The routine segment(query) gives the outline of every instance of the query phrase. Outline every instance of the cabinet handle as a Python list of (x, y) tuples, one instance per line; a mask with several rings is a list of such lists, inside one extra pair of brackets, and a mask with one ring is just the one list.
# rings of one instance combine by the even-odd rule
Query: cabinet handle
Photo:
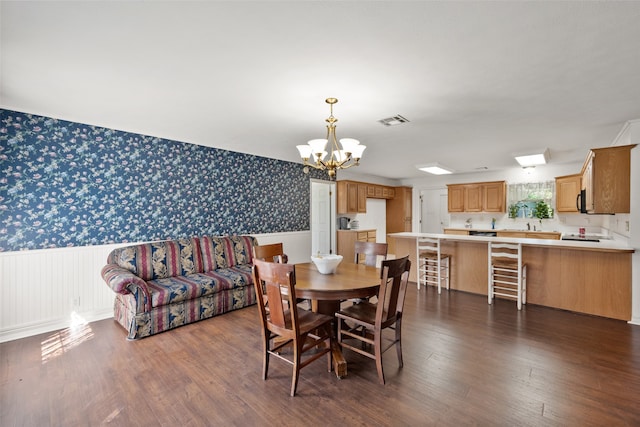
[(576, 207), (578, 212), (581, 212), (581, 204), (580, 202), (581, 196), (580, 192), (577, 196), (576, 201)]

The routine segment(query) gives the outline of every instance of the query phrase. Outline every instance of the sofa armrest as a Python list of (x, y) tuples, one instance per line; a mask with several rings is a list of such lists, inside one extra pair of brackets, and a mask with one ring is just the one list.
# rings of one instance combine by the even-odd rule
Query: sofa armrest
[(135, 295), (143, 294), (145, 300), (144, 303), (145, 311), (150, 311), (151, 307), (151, 297), (146, 282), (141, 278), (116, 264), (109, 264), (102, 268), (102, 277), (108, 286), (116, 293), (125, 294), (131, 293)]

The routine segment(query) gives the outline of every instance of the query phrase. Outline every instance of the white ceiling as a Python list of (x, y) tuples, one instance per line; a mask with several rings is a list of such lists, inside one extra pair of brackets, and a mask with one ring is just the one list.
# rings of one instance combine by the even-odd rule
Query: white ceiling
[[(640, 1), (554, 2), (289, 1), (227, 2), (17, 2), (1, 1), (1, 106), (9, 109), (297, 162), (296, 145), (325, 135), (325, 119), (329, 114), (326, 97), (337, 97), (338, 137), (355, 137), (368, 146), (358, 172), (394, 179), (422, 177), (414, 165), (437, 162), (463, 172), (482, 167), (498, 170), (517, 166), (512, 154), (549, 146), (552, 163), (582, 162), (588, 148), (608, 146), (627, 120), (640, 118)], [(383, 127), (378, 120), (399, 114), (411, 121), (395, 127)]]

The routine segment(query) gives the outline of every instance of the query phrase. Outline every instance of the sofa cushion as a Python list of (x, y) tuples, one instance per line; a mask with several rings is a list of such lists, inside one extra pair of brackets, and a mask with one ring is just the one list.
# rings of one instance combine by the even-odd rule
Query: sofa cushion
[(253, 286), (253, 282), (250, 264), (225, 269), (220, 269), (208, 272), (181, 276), (163, 278), (152, 280), (147, 282), (147, 286), (151, 295), (152, 307), (157, 307), (165, 305), (197, 298), (226, 290), (248, 286)]
[(217, 266), (215, 252), (215, 246), (214, 239), (219, 239), (215, 237), (206, 236), (199, 238), (199, 243), (203, 265), (203, 271), (206, 272), (216, 270)]
[(198, 240), (194, 239), (183, 239), (142, 244), (115, 249), (110, 255), (110, 262), (113, 262), (137, 275), (144, 280), (151, 280), (198, 273), (203, 271), (202, 258)]
[(200, 237), (200, 243), (201, 253), (203, 261), (204, 271), (212, 271), (216, 269), (222, 269), (245, 264), (252, 264), (253, 260), (253, 246), (257, 245), (256, 240), (253, 236), (244, 235), (242, 236), (208, 237)]

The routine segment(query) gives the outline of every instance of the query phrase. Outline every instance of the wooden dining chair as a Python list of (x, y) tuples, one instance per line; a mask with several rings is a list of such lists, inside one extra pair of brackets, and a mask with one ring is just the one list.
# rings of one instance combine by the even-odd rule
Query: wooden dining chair
[[(273, 356), (286, 362), (293, 366), (293, 371), (290, 395), (294, 396), (296, 392), (300, 370), (323, 355), (327, 355), (328, 372), (331, 372), (332, 366), (331, 344), (333, 339), (332, 316), (312, 312), (299, 309), (295, 303), (296, 299), (295, 286), (295, 265), (289, 264), (268, 262), (260, 260), (254, 260), (253, 273), (262, 329), (263, 353), (263, 380), (267, 379), (270, 357)], [(293, 354), (281, 351), (288, 345), (292, 346)]]
[[(407, 255), (403, 258), (382, 261), (380, 284), (377, 303), (364, 302), (347, 307), (336, 313), (338, 324), (338, 341), (342, 348), (351, 350), (375, 360), (380, 384), (385, 384), (385, 380), (382, 362), (382, 354), (395, 345), (400, 368), (403, 366), (401, 339), (401, 332), (402, 314), (411, 263)], [(389, 328), (395, 331), (393, 337), (383, 336), (383, 331)], [(353, 327), (347, 326), (352, 323)]]
[(381, 256), (384, 261), (387, 257), (388, 243), (363, 242), (361, 241), (356, 241), (354, 249), (355, 255), (354, 264), (363, 263), (369, 266), (377, 266), (377, 262), (378, 256)]
[(273, 243), (275, 244), (270, 244), (254, 246), (254, 259), (258, 259), (271, 262), (281, 262), (288, 263), (288, 257), (284, 252), (282, 243)]

